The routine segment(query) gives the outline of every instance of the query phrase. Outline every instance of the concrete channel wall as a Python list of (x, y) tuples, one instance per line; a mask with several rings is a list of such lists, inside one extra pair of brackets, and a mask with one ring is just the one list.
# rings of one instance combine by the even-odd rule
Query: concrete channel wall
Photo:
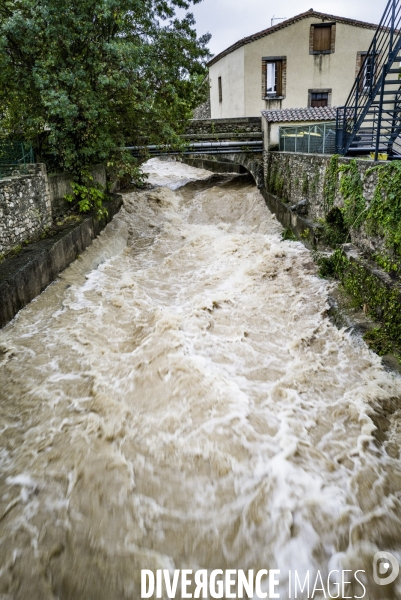
[(70, 264), (82, 253), (119, 210), (122, 205), (122, 196), (117, 194), (105, 205), (108, 211), (108, 217), (99, 218), (95, 215), (88, 215), (82, 222), (67, 227), (55, 235), (31, 244), (22, 249), (19, 254), (0, 263), (0, 328), (7, 324), (19, 311), (38, 295)]

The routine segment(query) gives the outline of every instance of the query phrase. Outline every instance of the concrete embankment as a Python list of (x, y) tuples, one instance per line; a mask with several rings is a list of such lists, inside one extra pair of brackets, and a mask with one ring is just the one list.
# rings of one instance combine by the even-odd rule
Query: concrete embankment
[(122, 205), (122, 196), (116, 194), (105, 205), (108, 211), (108, 217), (99, 218), (94, 215), (88, 215), (80, 223), (69, 226), (53, 236), (30, 244), (21, 250), (18, 255), (7, 259), (0, 265), (0, 328), (5, 325), (25, 306), (45, 289), (57, 276), (64, 269), (70, 264), (86, 249), (118, 211)]

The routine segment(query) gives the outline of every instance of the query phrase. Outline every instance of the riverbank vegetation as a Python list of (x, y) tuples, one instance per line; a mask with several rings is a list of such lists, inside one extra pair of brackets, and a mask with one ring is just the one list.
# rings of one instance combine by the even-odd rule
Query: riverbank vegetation
[[(123, 146), (150, 143), (181, 145), (179, 134), (192, 114), (192, 109), (200, 103), (207, 87), (201, 85), (206, 73), (205, 64), (210, 54), (206, 46), (210, 36), (197, 37), (192, 14), (188, 12), (180, 19), (175, 12), (189, 9), (190, 4), (200, 0), (77, 0), (0, 0), (0, 138), (13, 140), (20, 139), (33, 145), (37, 162), (46, 162), (49, 171), (73, 173), (76, 186), (74, 194), (84, 210), (99, 203), (98, 189), (87, 180), (87, 166), (99, 163), (108, 163), (110, 170), (141, 179), (136, 161), (120, 151)], [(86, 200), (82, 193), (82, 186), (86, 189)]]
[[(330, 276), (339, 280), (344, 290), (348, 295), (354, 308), (363, 309), (366, 314), (370, 315), (378, 325), (365, 334), (364, 339), (378, 354), (383, 355), (392, 352), (401, 360), (401, 289), (400, 285), (401, 265), (401, 163), (397, 161), (376, 165), (365, 172), (365, 179), (376, 171), (377, 181), (371, 201), (367, 201), (363, 193), (363, 182), (355, 160), (350, 161), (347, 165), (338, 166), (338, 156), (333, 156), (326, 170), (324, 191), (325, 199), (325, 218), (321, 221), (322, 229), (322, 241), (336, 250), (330, 254), (316, 252), (315, 257), (319, 265), (321, 276)], [(351, 231), (361, 231), (361, 227), (368, 236), (379, 238), (383, 241), (379, 248), (359, 261), (348, 257), (342, 244), (350, 241)], [(343, 199), (342, 206), (334, 206), (337, 188)]]

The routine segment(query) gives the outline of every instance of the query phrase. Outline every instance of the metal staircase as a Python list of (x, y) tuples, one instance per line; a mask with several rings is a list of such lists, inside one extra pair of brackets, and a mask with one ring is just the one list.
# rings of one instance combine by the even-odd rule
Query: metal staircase
[(401, 158), (401, 10), (401, 0), (389, 0), (382, 18), (369, 49), (363, 59), (361, 67), (345, 106), (337, 108), (336, 139), (336, 151), (340, 154), (345, 155), (374, 153), (377, 161), (379, 153), (387, 153), (390, 159)]

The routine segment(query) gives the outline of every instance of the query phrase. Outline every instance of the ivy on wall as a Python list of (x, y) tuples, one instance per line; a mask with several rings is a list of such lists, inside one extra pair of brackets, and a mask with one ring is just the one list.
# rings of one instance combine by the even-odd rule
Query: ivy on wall
[(400, 257), (401, 243), (401, 162), (397, 161), (393, 161), (387, 165), (380, 165), (368, 170), (366, 174), (367, 175), (376, 170), (378, 174), (378, 181), (366, 220), (368, 231), (373, 234), (378, 234), (384, 236), (386, 247)]
[[(326, 214), (323, 229), (326, 241), (332, 246), (344, 242), (344, 234), (348, 238), (350, 230), (359, 229), (363, 224), (368, 234), (381, 236), (384, 240), (384, 248), (372, 256), (379, 266), (394, 276), (401, 275), (401, 163), (397, 161), (376, 166), (366, 171), (365, 178), (377, 171), (377, 184), (370, 205), (366, 200), (363, 193), (363, 181), (355, 159), (344, 165), (338, 166), (338, 159), (333, 156), (326, 170), (327, 192), (325, 199)], [(317, 260), (322, 276), (333, 276), (341, 281), (344, 290), (350, 297), (355, 308), (363, 308), (375, 320), (380, 322), (380, 326), (372, 329), (365, 334), (364, 339), (380, 356), (393, 351), (401, 361), (401, 291), (397, 285), (390, 286), (364, 264), (349, 260), (340, 247), (329, 257), (317, 254)], [(336, 195), (338, 174), (341, 174), (339, 189), (343, 199), (343, 206), (328, 208)], [(336, 210), (336, 219), (332, 218)], [(337, 171), (334, 170), (337, 161)]]
[[(401, 362), (401, 286), (399, 282), (401, 274), (401, 161), (384, 163), (367, 170), (363, 176), (360, 171), (360, 164), (354, 159), (344, 164), (339, 164), (339, 155), (332, 155), (324, 172), (323, 192), (323, 206), (324, 218), (320, 221), (323, 241), (335, 251), (329, 256), (316, 252), (315, 257), (319, 265), (321, 275), (334, 277), (339, 280), (354, 308), (362, 309), (380, 324), (365, 334), (364, 339), (379, 355), (394, 352)], [(269, 164), (268, 190), (283, 199), (290, 197), (291, 180), (295, 189), (306, 195), (316, 193), (320, 175), (317, 169), (314, 176), (303, 174), (293, 179), (288, 160), (280, 166), (275, 160)], [(368, 235), (381, 237), (381, 249), (368, 257), (392, 276), (393, 282), (373, 269), (369, 261), (348, 259), (341, 245), (351, 240), (351, 232), (361, 230)], [(378, 177), (372, 200), (368, 202), (364, 194), (364, 184), (373, 173)]]
[[(344, 243), (349, 239), (351, 229), (355, 230), (360, 228), (366, 216), (366, 203), (363, 193), (363, 184), (356, 160), (351, 160), (349, 164), (338, 166), (338, 155), (333, 155), (330, 160), (325, 172), (324, 189), (324, 207), (325, 218), (320, 221), (322, 228), (322, 235), (323, 239), (328, 245), (333, 246)], [(340, 207), (334, 206), (335, 199), (338, 188), (343, 199), (343, 206)], [(340, 182), (338, 176), (341, 173)]]
[[(324, 207), (325, 217), (322, 221), (323, 237), (326, 242), (332, 246), (343, 243), (349, 239), (351, 230), (357, 230), (364, 226), (366, 231), (369, 235), (382, 237), (384, 241), (384, 248), (371, 257), (387, 272), (393, 274), (401, 274), (401, 163), (396, 161), (379, 165), (367, 170), (364, 179), (372, 173), (377, 171), (377, 183), (372, 200), (369, 205), (363, 194), (363, 182), (356, 159), (351, 160), (348, 164), (338, 166), (338, 156), (333, 155), (326, 169), (324, 191)], [(343, 200), (343, 206), (337, 208), (333, 205), (338, 188)], [(342, 175), (338, 184), (338, 174)]]

